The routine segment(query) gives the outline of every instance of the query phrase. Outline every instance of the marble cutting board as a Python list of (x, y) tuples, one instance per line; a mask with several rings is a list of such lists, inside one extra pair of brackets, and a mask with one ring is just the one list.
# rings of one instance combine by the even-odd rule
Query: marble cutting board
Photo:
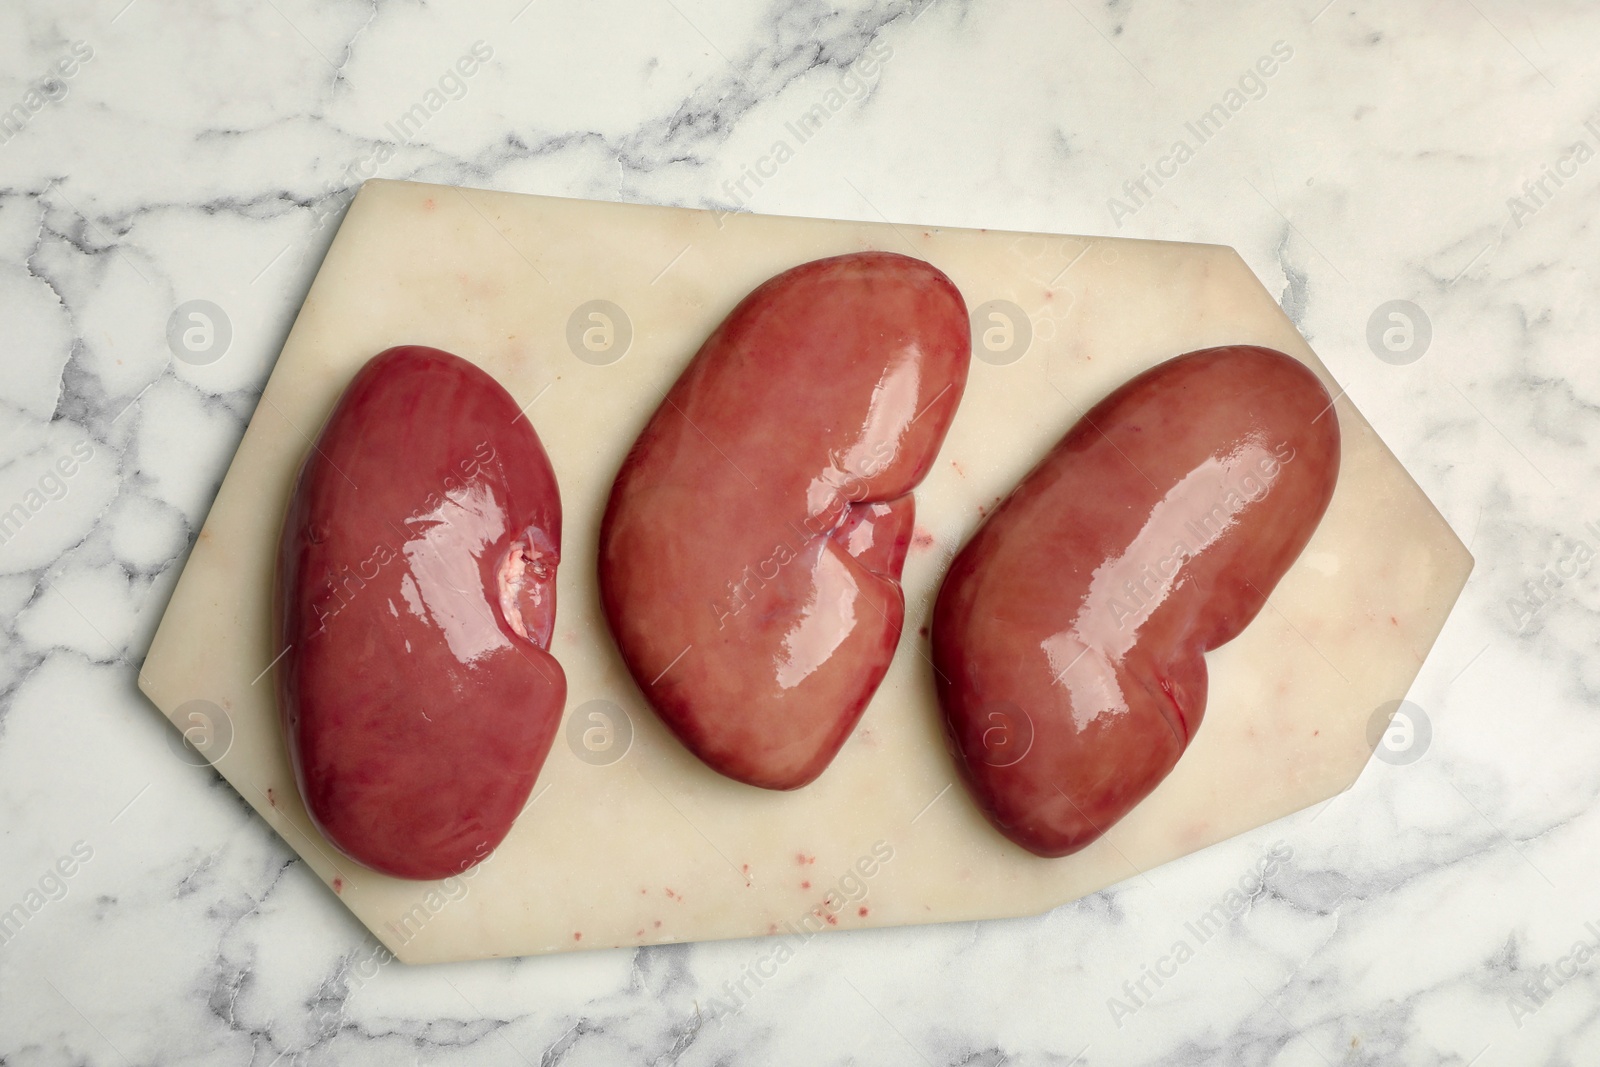
[[(1073, 857), (1043, 861), (998, 836), (970, 802), (943, 747), (923, 632), (944, 566), (990, 508), (1094, 401), (1138, 371), (1180, 352), (1230, 342), (1270, 345), (1308, 363), (1338, 396), (1337, 384), (1240, 258), (1226, 247), (785, 218), (561, 199), (372, 180), (357, 195), (310, 290), (172, 598), (141, 672), (141, 688), (391, 951), (408, 963), (524, 955), (596, 947), (1009, 916), (1040, 912), (1337, 794), (1354, 780), (1370, 754), (1373, 713), (1405, 695), (1469, 574), (1472, 557), (1358, 412), (1341, 394), (1342, 472), (1331, 507), (1309, 546), (1245, 634), (1207, 657), (1211, 682), (1206, 721), (1171, 777), (1102, 840)], [(700, 342), (745, 293), (772, 274), (812, 258), (871, 248), (915, 254), (947, 272), (974, 311), (976, 350), (966, 395), (934, 470), (917, 492), (917, 536), (905, 568), (906, 632), (888, 677), (835, 762), (813, 786), (783, 795), (736, 784), (703, 768), (656, 721), (625, 672), (600, 616), (594, 573), (597, 527), (613, 475), (636, 434)], [(321, 840), (301, 807), (278, 728), (269, 667), (279, 655), (268, 626), (273, 552), (291, 479), (340, 392), (366, 358), (401, 342), (438, 346), (480, 364), (524, 404), (560, 478), (565, 524), (554, 651), (569, 676), (568, 715), (527, 807), (498, 851), (471, 875), (434, 884), (393, 880), (358, 867)]]

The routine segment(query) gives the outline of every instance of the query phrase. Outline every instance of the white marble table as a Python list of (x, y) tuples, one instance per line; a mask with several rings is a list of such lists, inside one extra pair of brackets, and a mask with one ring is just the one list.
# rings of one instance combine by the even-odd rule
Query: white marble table
[[(1600, 13), (1578, 3), (1460, 0), (1405, 14), (1371, 2), (1167, 9), (1155, 4), (756, 4), (653, 0), (583, 9), (549, 0), (481, 4), (473, 10), (273, 1), (244, 14), (154, 0), (0, 8), (0, 511), (11, 516), (0, 557), (0, 921), (0, 1064), (1065, 1064), (1587, 1064), (1600, 1052), (1596, 793), (1600, 516), (1583, 496), (1600, 436), (1600, 367), (1593, 355), (1600, 100), (1591, 77)], [(1348, 795), (1035, 919), (824, 935), (775, 966), (768, 942), (747, 941), (421, 968), (380, 964), (373, 941), (212, 771), (183, 764), (169, 728), (135, 690), (133, 674), (352, 186), (371, 175), (584, 197), (808, 215), (1218, 242), (1236, 246), (1478, 558), (1478, 570), (1411, 695), (1420, 729), (1410, 753), (1374, 761)], [(221, 358), (175, 360), (166, 334), (175, 309), (198, 298), (222, 308), (232, 336)], [(1414, 303), (1430, 329), (1382, 341), (1391, 300)], [(1235, 916), (1217, 932), (1199, 920), (1220, 903)]]

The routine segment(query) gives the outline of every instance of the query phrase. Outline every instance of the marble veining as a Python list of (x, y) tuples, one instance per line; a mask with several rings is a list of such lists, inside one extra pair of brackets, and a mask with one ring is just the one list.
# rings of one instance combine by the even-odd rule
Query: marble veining
[[(1593, 222), (1599, 167), (1573, 152), (1600, 106), (1590, 78), (1600, 15), (1577, 0), (1401, 8), (1355, 2), (1172, 9), (1138, 1), (1110, 5), (649, 3), (578, 8), (540, 0), (456, 8), (278, 2), (240, 10), (120, 1), (6, 6), (0, 17), (0, 341), (0, 507), (28, 513), (0, 548), (0, 869), (0, 1063), (716, 1063), (1581, 1064), (1600, 1048), (1593, 806), (1600, 789), (1597, 514), (1585, 491), (1600, 469)], [(372, 176), (727, 210), (1227, 243), (1237, 248), (1478, 559), (1478, 570), (1409, 697), (1429, 725), (1420, 759), (1374, 760), (1349, 794), (1037, 918), (819, 936), (775, 963), (767, 939), (407, 969), (384, 955), (232, 788), (191, 763), (133, 684), (154, 627), (355, 181)], [(1295, 56), (1132, 216), (1114, 218), (1108, 203), (1279, 39)], [(213, 363), (175, 359), (167, 321), (194, 298), (224, 309), (232, 341)], [(1426, 314), (1429, 343), (1385, 350), (1376, 310), (1402, 299)], [(439, 81), (480, 40), (494, 52), (459, 93)], [(803, 143), (785, 126), (821, 103), (828, 117)], [(429, 117), (402, 142), (387, 127), (420, 102)], [(1187, 927), (1220, 906), (1227, 920), (1203, 941)], [(68, 75), (57, 65), (79, 41), (94, 51)], [(891, 54), (860, 74), (874, 45)]]

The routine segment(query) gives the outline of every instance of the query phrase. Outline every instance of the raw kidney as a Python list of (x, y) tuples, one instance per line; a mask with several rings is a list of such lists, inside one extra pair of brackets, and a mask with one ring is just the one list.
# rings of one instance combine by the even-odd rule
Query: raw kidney
[(936, 603), (931, 635), (936, 687), (958, 767), (977, 804), (1004, 835), (1039, 856), (1065, 856), (1091, 843), (1147, 795), (1171, 770), (1201, 723), (1208, 681), (1203, 653), (1233, 639), (1248, 625), (1314, 532), (1331, 498), (1339, 468), (1340, 436), (1330, 397), (1310, 369), (1283, 354), (1259, 347), (1232, 346), (1193, 352), (1161, 364), (1123, 385), (1088, 413), (994, 511), (952, 563)]
[(798, 789), (818, 776), (842, 746), (888, 668), (900, 636), (905, 606), (899, 580), (915, 514), (912, 493), (934, 460), (964, 390), (971, 333), (962, 297), (948, 277), (924, 261), (890, 253), (864, 252), (811, 262), (784, 272), (752, 291), (705, 342), (640, 435), (616, 479), (602, 526), (598, 575), (604, 612), (630, 672), (659, 716), (687, 747), (716, 771), (743, 782), (772, 789)]
[(276, 610), (283, 657), (278, 666), (280, 709), (296, 780), (310, 816), (328, 839), (350, 858), (383, 873), (414, 879), (441, 879), (478, 863), (498, 845), (523, 807), (551, 745), (565, 702), (566, 676), (547, 650), (553, 628), (561, 514), (556, 481), (542, 446), (510, 395), (483, 370), (442, 350), (409, 346), (386, 350), (366, 364), (344, 392), (305, 463), (289, 503), (280, 545)]

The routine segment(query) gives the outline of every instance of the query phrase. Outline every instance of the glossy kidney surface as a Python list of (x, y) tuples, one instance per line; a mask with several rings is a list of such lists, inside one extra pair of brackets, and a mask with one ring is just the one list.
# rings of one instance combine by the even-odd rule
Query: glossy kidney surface
[(1307, 543), (1327, 507), (1338, 475), (1341, 440), (1330, 396), (1309, 368), (1285, 355), (1259, 347), (1231, 346), (1194, 352), (1160, 364), (1117, 389), (1076, 424), (992, 514), (955, 558), (939, 592), (931, 634), (935, 682), (958, 767), (977, 804), (1003, 835), (1043, 857), (1070, 854), (1092, 842), (1145, 797), (1171, 770), (1202, 722), (1208, 678), (1203, 653), (1235, 638), (1250, 622)]
[(388, 349), (363, 366), (342, 396), (304, 464), (291, 498), (281, 539), (276, 604), (283, 657), (278, 666), (280, 710), (297, 784), (313, 821), (342, 852), (370, 868), (399, 877), (431, 880), (458, 873), (485, 858), (507, 833), (528, 797), (559, 724), (567, 688), (561, 667), (547, 651), (554, 621), (561, 515), (557, 484), (543, 447), (511, 396), (484, 371), (446, 351), (410, 346)]
[(838, 752), (886, 672), (900, 635), (905, 607), (898, 580), (913, 528), (913, 489), (929, 470), (966, 383), (971, 333), (962, 297), (947, 277), (924, 261), (890, 253), (864, 252), (806, 263), (770, 279), (746, 297), (702, 346), (644, 429), (616, 478), (602, 527), (599, 573), (603, 609), (629, 671), (666, 725), (710, 767), (737, 780), (773, 789), (793, 789), (814, 780)]

